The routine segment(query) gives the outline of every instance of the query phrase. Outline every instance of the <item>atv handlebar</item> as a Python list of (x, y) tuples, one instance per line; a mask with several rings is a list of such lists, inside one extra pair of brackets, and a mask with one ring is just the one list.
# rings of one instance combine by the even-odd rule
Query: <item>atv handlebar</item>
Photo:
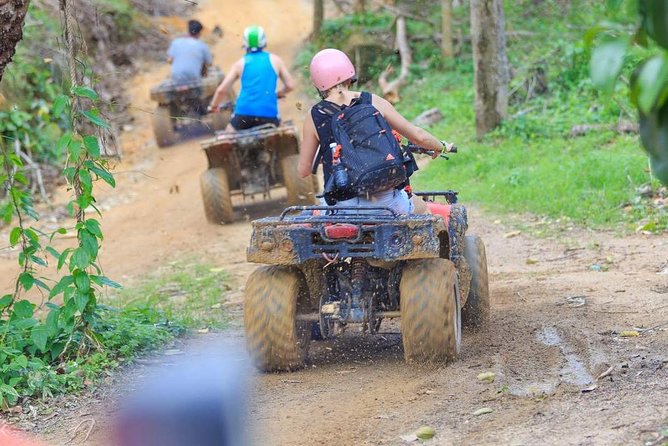
[[(423, 154), (434, 158), (435, 152), (434, 150), (430, 150), (410, 142), (408, 142), (405, 147), (409, 150), (414, 153)], [(449, 159), (446, 153), (457, 153), (457, 147), (453, 143), (449, 143), (442, 141), (444, 147), (444, 151), (440, 152), (439, 157)]]
[(221, 104), (217, 107), (213, 108), (210, 106), (207, 107), (207, 114), (213, 113), (217, 113), (224, 110), (232, 110), (234, 106), (235, 105), (231, 102), (233, 101), (228, 101)]

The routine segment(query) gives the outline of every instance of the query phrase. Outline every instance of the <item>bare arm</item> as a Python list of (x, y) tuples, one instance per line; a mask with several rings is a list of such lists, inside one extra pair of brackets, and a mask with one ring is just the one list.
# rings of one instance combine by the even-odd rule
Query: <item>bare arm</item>
[(286, 66), (282, 59), (276, 55), (272, 55), (275, 66), (277, 73), (283, 84), (283, 88), (276, 93), (279, 98), (285, 97), (287, 93), (295, 89), (295, 83)]
[(230, 70), (216, 90), (212, 99), (210, 106), (210, 108), (215, 110), (220, 104), (227, 95), (233, 84), (240, 78), (243, 67), (243, 60), (239, 60), (233, 65)]
[(304, 178), (311, 175), (313, 162), (319, 146), (319, 141), (316, 129), (312, 117), (309, 112), (309, 114), (304, 121), (301, 149), (299, 157), (298, 170), (300, 177)]
[(436, 152), (441, 152), (443, 149), (443, 144), (435, 136), (423, 129), (414, 125), (400, 114), (387, 100), (376, 95), (373, 95), (372, 104), (380, 111), (391, 127), (412, 142), (417, 145)]

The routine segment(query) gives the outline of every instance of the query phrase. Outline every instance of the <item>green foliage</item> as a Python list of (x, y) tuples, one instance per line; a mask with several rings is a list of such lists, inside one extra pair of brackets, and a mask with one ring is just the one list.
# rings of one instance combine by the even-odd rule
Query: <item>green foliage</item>
[(359, 81), (363, 83), (376, 79), (389, 62), (397, 66), (399, 58), (389, 49), (393, 46), (392, 31), (393, 16), (388, 13), (369, 13), (343, 16), (334, 20), (324, 21), (318, 41), (305, 49), (299, 58), (298, 65), (305, 68), (304, 73), (308, 78), (308, 67), (310, 59), (314, 53), (325, 47), (336, 47), (347, 53), (355, 61), (356, 53), (361, 57), (357, 64)]
[[(94, 208), (93, 182), (100, 179), (114, 186), (114, 181), (105, 160), (101, 158), (98, 137), (100, 130), (109, 126), (98, 110), (99, 98), (95, 90), (72, 79), (67, 92), (59, 93), (39, 71), (34, 78), (40, 81), (47, 99), (40, 102), (43, 109), (29, 113), (14, 109), (3, 113), (0, 128), (3, 132), (0, 141), (0, 182), (7, 193), (8, 201), (1, 206), (5, 223), (16, 225), (10, 229), (9, 243), (19, 249), (18, 263), (21, 268), (13, 293), (2, 297), (0, 313), (0, 405), (15, 404), (20, 395), (34, 395), (38, 390), (51, 393), (52, 385), (64, 383), (51, 368), (67, 362), (84, 363), (87, 353), (104, 349), (106, 344), (114, 345), (106, 335), (109, 327), (101, 323), (102, 312), (98, 309), (97, 300), (102, 286), (119, 286), (103, 276), (97, 258), (103, 235), (98, 221), (87, 216), (88, 207)], [(77, 244), (61, 252), (47, 245), (58, 235), (66, 232), (65, 227), (45, 235), (29, 223), (39, 217), (33, 207), (24, 164), (20, 153), (31, 153), (34, 128), (47, 121), (52, 126), (57, 119), (63, 122), (58, 135), (49, 134), (49, 144), (66, 163), (63, 173), (74, 195), (66, 207), (76, 222)], [(49, 256), (54, 259), (63, 275), (53, 287), (48, 286), (38, 269), (46, 266)], [(43, 297), (48, 296), (45, 308), (37, 309), (26, 297), (35, 287)], [(129, 353), (147, 343), (139, 334)], [(82, 131), (84, 119), (93, 130), (89, 135)], [(36, 382), (32, 372), (40, 377)]]
[[(595, 2), (581, 2), (564, 12), (556, 2), (543, 2), (538, 10), (530, 1), (506, 3), (506, 18), (509, 30), (521, 30), (532, 37), (508, 38), (508, 51), (514, 74), (510, 87), (511, 97), (510, 118), (482, 141), (475, 140), (474, 117), (473, 67), (467, 53), (444, 63), (442, 69), (424, 70), (402, 89), (402, 100), (397, 106), (400, 112), (410, 118), (431, 107), (439, 107), (446, 119), (431, 129), (433, 133), (458, 144), (461, 151), (446, 162), (433, 162), (412, 180), (416, 189), (435, 189), (452, 188), (459, 191), (463, 202), (477, 202), (496, 212), (527, 212), (545, 216), (554, 221), (569, 222), (595, 227), (625, 227), (632, 230), (638, 228), (655, 232), (668, 230), (668, 210), (654, 204), (654, 199), (640, 196), (635, 189), (647, 183), (657, 190), (659, 186), (647, 172), (647, 159), (638, 149), (637, 136), (619, 134), (611, 130), (620, 120), (636, 120), (633, 105), (624, 90), (616, 87), (611, 95), (602, 95), (595, 88), (589, 74), (590, 48), (582, 42), (582, 33), (576, 29), (589, 27), (605, 13), (602, 5)], [(622, 76), (629, 77), (635, 61), (642, 60), (644, 53), (635, 51), (628, 54), (621, 69)], [(547, 90), (530, 94), (531, 86), (537, 84), (536, 67), (544, 70)], [(594, 126), (585, 136), (571, 137), (571, 130), (577, 126)], [(420, 66), (424, 62), (417, 58), (414, 62)]]
[(650, 157), (653, 172), (664, 184), (668, 185), (668, 85), (668, 32), (665, 27), (668, 23), (668, 7), (664, 1), (638, 0), (628, 4), (637, 5), (637, 10), (627, 14), (633, 18), (640, 16), (634, 31), (620, 22), (606, 22), (593, 27), (586, 35), (587, 44), (598, 42), (592, 53), (591, 64), (591, 74), (595, 85), (608, 94), (612, 92), (624, 65), (624, 61), (630, 54), (645, 53), (643, 58), (633, 62), (633, 72), (630, 78), (630, 96), (640, 115), (640, 128), (641, 140)]
[(134, 8), (128, 0), (98, 0), (100, 13), (109, 17), (114, 22), (114, 32), (112, 38), (112, 43), (125, 43), (133, 41), (136, 38), (138, 30), (138, 18)]
[(192, 261), (178, 261), (165, 266), (159, 270), (156, 274), (134, 287), (121, 290), (113, 296), (114, 302), (120, 303), (126, 308), (138, 308), (144, 311), (151, 309), (162, 312), (169, 321), (174, 321), (179, 325), (195, 328), (223, 328), (229, 323), (229, 316), (223, 311), (224, 293), (229, 289), (227, 275), (218, 268)]
[[(32, 318), (32, 304), (22, 301), (15, 305), (14, 316), (14, 326), (4, 343), (0, 348), (0, 399), (3, 405), (16, 405), (22, 397), (45, 397), (80, 389), (100, 376), (101, 372), (133, 358), (138, 354), (165, 344), (181, 331), (181, 327), (167, 323), (160, 313), (153, 310), (100, 308), (93, 322), (95, 328), (96, 338), (99, 343), (99, 350), (89, 355), (58, 359), (57, 349), (41, 348), (53, 333), (58, 333), (57, 318), (52, 317), (52, 311), (46, 319), (48, 328), (42, 334), (36, 320)], [(59, 344), (61, 350), (67, 339), (62, 335)], [(19, 330), (19, 324), (23, 329)]]
[(21, 143), (22, 150), (30, 155), (34, 161), (55, 164), (65, 159), (53, 143), (61, 136), (62, 132), (69, 130), (71, 125), (68, 115), (63, 114), (64, 104), (55, 107), (54, 101), (69, 88), (62, 80), (59, 65), (53, 61), (54, 52), (45, 52), (44, 47), (50, 45), (56, 49), (59, 29), (59, 22), (32, 4), (24, 30), (24, 38), (17, 48), (17, 52), (12, 63), (8, 66), (0, 86), (0, 95), (5, 96), (5, 101), (0, 101), (0, 138), (10, 144), (17, 140)]

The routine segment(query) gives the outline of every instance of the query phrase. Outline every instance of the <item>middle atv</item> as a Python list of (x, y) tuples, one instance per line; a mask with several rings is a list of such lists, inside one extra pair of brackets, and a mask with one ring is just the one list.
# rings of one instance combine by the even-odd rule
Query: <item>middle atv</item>
[[(383, 319), (400, 318), (405, 360), (427, 362), (453, 361), (459, 355), (462, 324), (475, 329), (484, 327), (489, 319), (489, 296), (486, 256), (483, 242), (479, 237), (467, 234), (467, 210), (457, 202), (457, 192), (417, 193), (426, 198), (432, 214), (399, 215), (387, 208), (307, 206), (287, 208), (280, 216), (254, 220), (250, 245), (247, 251), (247, 261), (271, 265), (258, 268), (247, 280), (244, 310), (244, 323), (248, 350), (258, 368), (264, 371), (294, 370), (304, 365), (312, 333), (327, 339), (341, 333), (352, 324), (361, 324), (364, 331), (377, 333)], [(446, 203), (435, 203), (436, 198)]]
[(212, 223), (232, 223), (235, 219), (232, 199), (232, 195), (240, 195), (243, 200), (254, 200), (257, 195), (265, 199), (270, 197), (272, 189), (282, 186), (286, 188), (288, 205), (314, 204), (317, 185), (313, 178), (301, 179), (297, 172), (299, 142), (295, 126), (289, 121), (277, 127), (272, 124), (267, 124), (249, 129), (232, 132), (218, 132), (214, 138), (203, 141), (201, 145), (206, 154), (209, 168), (199, 177), (206, 218)]

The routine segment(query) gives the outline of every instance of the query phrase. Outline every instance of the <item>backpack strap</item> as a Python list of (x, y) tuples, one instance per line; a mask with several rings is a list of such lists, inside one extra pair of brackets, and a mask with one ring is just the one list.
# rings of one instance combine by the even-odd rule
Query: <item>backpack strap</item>
[[(311, 115), (315, 124), (317, 114), (326, 116), (330, 118), (335, 115), (339, 113), (342, 109), (338, 105), (326, 100), (322, 100), (314, 105), (311, 110)], [(323, 149), (321, 144), (319, 146), (312, 164), (312, 174), (316, 174), (318, 165), (321, 163), (323, 155)]]
[(372, 104), (372, 95), (370, 92), (364, 91), (360, 94), (359, 101), (358, 103), (363, 104)]
[(339, 106), (329, 101), (322, 100), (314, 105), (311, 112), (313, 117), (313, 113), (319, 113), (323, 115), (332, 116), (340, 111), (341, 109)]

